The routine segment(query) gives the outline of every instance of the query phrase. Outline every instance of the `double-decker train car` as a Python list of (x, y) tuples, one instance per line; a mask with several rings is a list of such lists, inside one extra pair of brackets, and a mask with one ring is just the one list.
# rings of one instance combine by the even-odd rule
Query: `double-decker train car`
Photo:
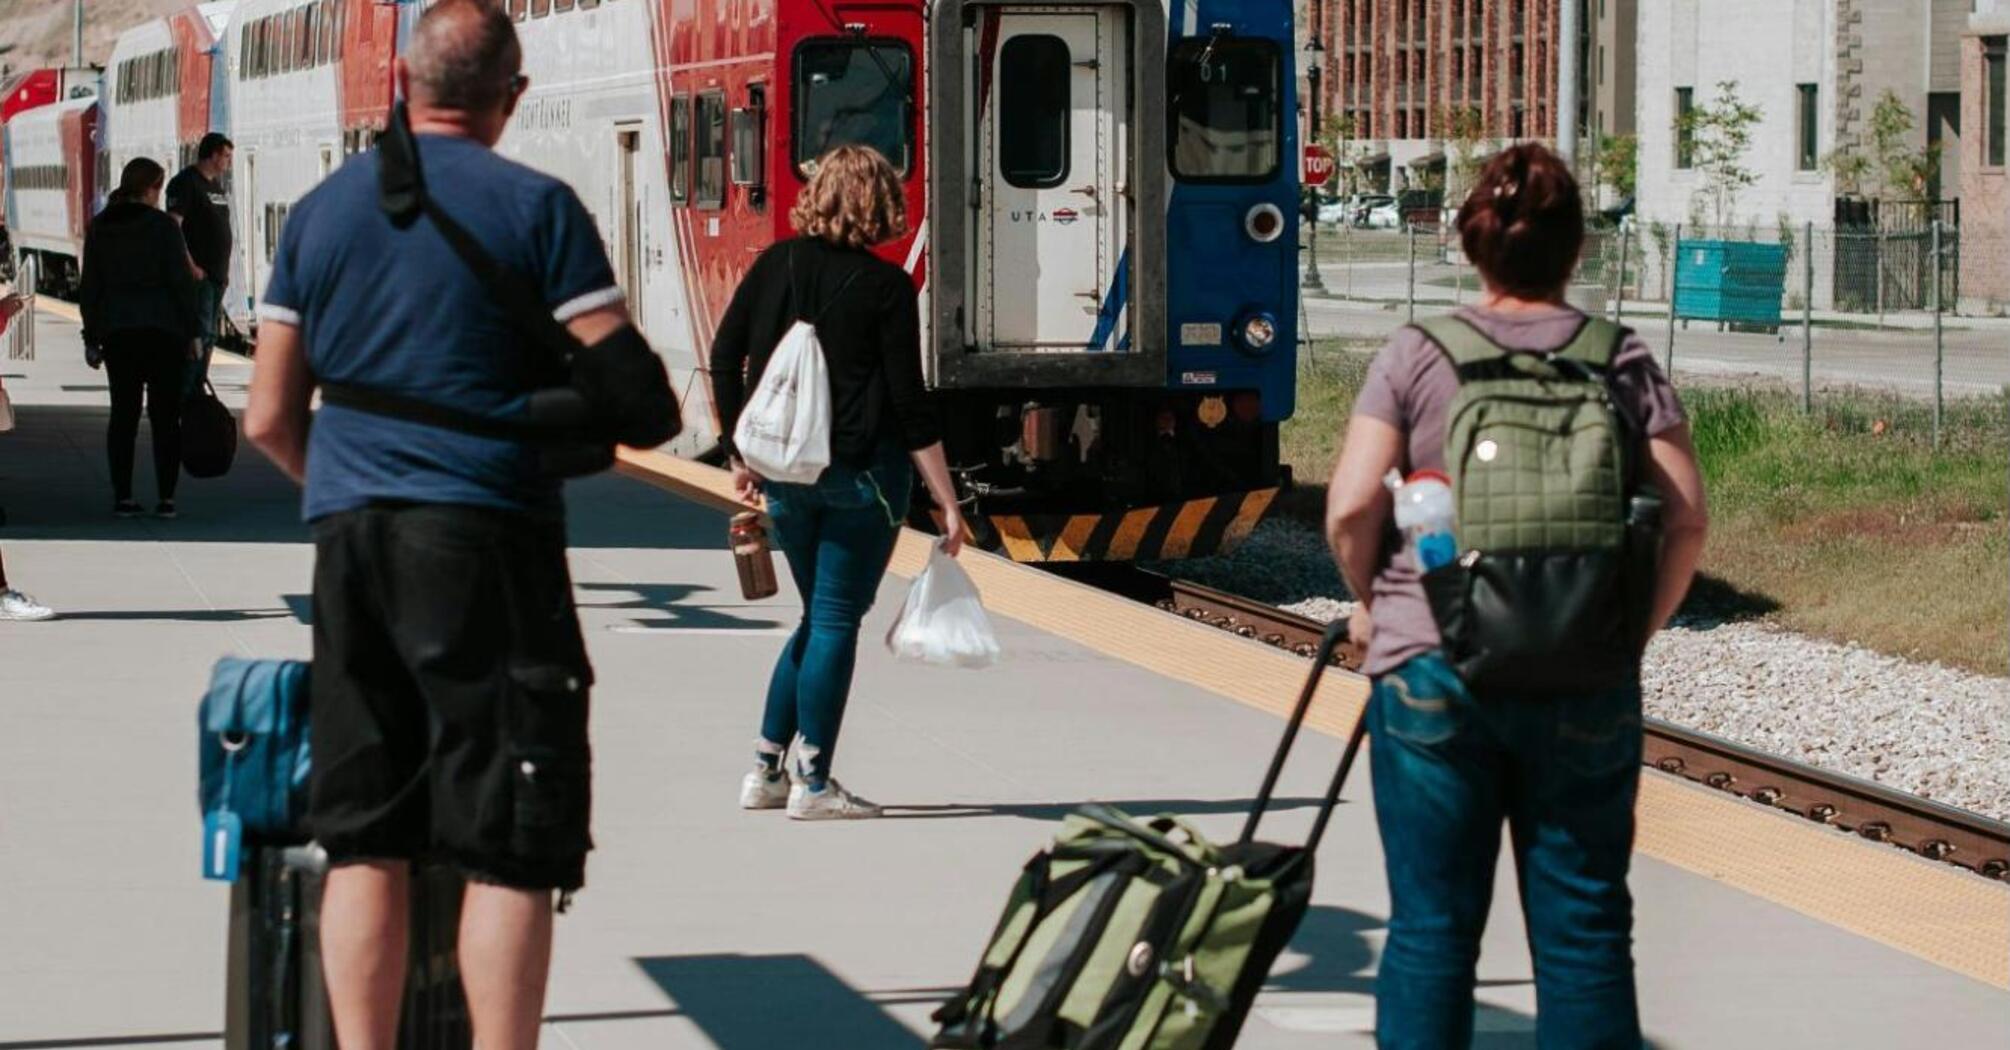
[(4, 251), (6, 258), (0, 261), (0, 270), (12, 281), (14, 259), (5, 223), (7, 210), (4, 202), (10, 165), (6, 158), (4, 125), (20, 113), (53, 103), (64, 98), (88, 96), (96, 92), (97, 74), (96, 69), (49, 67), (29, 70), (0, 79), (0, 251)]
[(63, 294), (73, 290), (81, 274), (82, 244), (88, 223), (103, 203), (101, 109), (96, 94), (82, 94), (17, 113), (0, 130), (7, 169), (5, 204), (8, 230), (15, 260), (34, 259), (40, 291)]
[[(717, 449), (704, 351), (735, 287), (759, 251), (792, 233), (786, 215), (824, 149), (857, 141), (879, 148), (903, 174), (910, 233), (880, 251), (912, 274), (923, 297), (924, 371), (944, 406), (948, 450), (981, 542), (1023, 561), (1125, 560), (1206, 554), (1232, 546), (1253, 527), (1281, 482), (1277, 428), (1294, 410), (1296, 154), (1289, 0), (1101, 0), (1071, 3), (903, 0), (502, 0), (519, 27), (530, 85), (500, 148), (568, 181), (596, 217), (635, 317), (665, 357), (688, 408), (676, 451), (702, 457)], [(418, 0), (237, 0), (222, 28), (219, 55), (227, 89), (209, 107), (239, 147), (232, 199), (244, 258), (230, 305), (240, 315), (262, 288), (287, 210), (347, 155), (368, 147), (390, 111), (392, 61), (422, 7)]]
[(244, 322), (269, 277), (283, 222), (292, 206), (349, 155), (368, 149), (387, 121), (393, 99), (392, 66), (399, 38), (415, 20), (421, 8), (410, 0), (238, 0), (224, 31), (223, 52), (227, 78), (227, 130), (237, 149), (231, 183), (237, 260), (227, 310)]
[(234, 3), (225, 0), (179, 10), (169, 16), (140, 23), (119, 35), (104, 75), (103, 109), (104, 115), (103, 141), (107, 162), (107, 179), (114, 182), (126, 163), (136, 157), (149, 157), (162, 165), (170, 177), (193, 161), (201, 136), (225, 125), (220, 109), (224, 94), (216, 89), (217, 43)]

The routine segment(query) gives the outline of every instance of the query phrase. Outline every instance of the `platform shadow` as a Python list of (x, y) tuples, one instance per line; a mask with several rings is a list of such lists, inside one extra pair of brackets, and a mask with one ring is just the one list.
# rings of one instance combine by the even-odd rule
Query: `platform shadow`
[(297, 614), (289, 607), (275, 609), (143, 610), (63, 611), (59, 618), (68, 621), (169, 621), (211, 623), (226, 623), (297, 618)]
[(746, 616), (732, 610), (764, 607), (739, 605), (710, 605), (689, 601), (694, 596), (714, 589), (703, 585), (587, 582), (575, 584), (576, 590), (590, 594), (625, 594), (633, 596), (629, 601), (590, 601), (581, 606), (599, 609), (636, 610), (663, 614), (662, 618), (632, 619), (632, 627), (646, 630), (719, 631), (769, 631), (783, 626), (786, 621)]
[[(5, 508), (0, 542), (15, 539), (136, 542), (309, 543), (309, 529), (301, 519), (300, 489), (250, 444), (241, 441), (230, 472), (214, 480), (181, 477), (177, 493), (180, 517), (173, 521), (114, 518), (104, 439), (110, 409), (102, 405), (16, 405), (17, 429), (0, 436), (0, 508)], [(725, 516), (662, 491), (609, 472), (566, 483), (568, 543), (583, 548), (725, 549)], [(151, 435), (143, 420), (136, 448), (135, 496), (150, 506), (156, 495), (151, 472)]]
[(924, 1040), (888, 1015), (882, 1006), (906, 1002), (935, 1002), (947, 997), (951, 989), (918, 989), (875, 997), (854, 988), (818, 961), (802, 954), (754, 955), (714, 954), (636, 958), (637, 966), (676, 1004), (676, 1013), (694, 1022), (716, 1050), (772, 1050), (777, 1047), (820, 1047), (835, 1050), (900, 1050), (924, 1047)]

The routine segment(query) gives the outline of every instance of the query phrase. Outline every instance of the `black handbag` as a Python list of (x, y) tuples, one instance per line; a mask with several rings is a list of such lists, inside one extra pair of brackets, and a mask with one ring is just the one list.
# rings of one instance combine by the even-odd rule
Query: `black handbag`
[(211, 383), (205, 378), (200, 389), (189, 398), (183, 407), (181, 422), (181, 458), (184, 471), (193, 478), (204, 479), (224, 476), (232, 466), (238, 443), (238, 421), (217, 396)]
[(464, 227), (442, 211), (426, 192), (418, 152), (402, 101), (377, 145), (380, 205), (397, 228), (408, 228), (422, 217), (429, 219), (517, 329), (550, 354), (552, 384), (530, 392), (526, 412), (517, 419), (500, 419), (383, 390), (342, 383), (321, 383), (323, 402), (384, 416), (428, 424), (475, 435), (524, 441), (536, 447), (543, 473), (567, 478), (598, 472), (613, 464), (615, 443), (646, 449), (658, 445), (682, 432), (681, 412), (661, 360), (631, 325), (587, 347), (540, 305), (545, 301), (536, 284), (497, 262)]

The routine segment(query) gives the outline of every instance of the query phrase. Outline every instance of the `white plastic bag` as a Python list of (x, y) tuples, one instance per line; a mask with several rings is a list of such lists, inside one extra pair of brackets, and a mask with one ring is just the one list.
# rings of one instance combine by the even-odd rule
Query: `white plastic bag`
[(977, 669), (995, 663), (1001, 650), (974, 583), (959, 565), (937, 545), (932, 549), (927, 567), (914, 580), (900, 613), (886, 637), (887, 648), (899, 659)]
[(740, 457), (755, 474), (769, 480), (807, 484), (816, 481), (831, 461), (829, 442), (832, 417), (827, 367), (813, 323), (797, 320), (778, 343), (735, 425), (734, 442)]

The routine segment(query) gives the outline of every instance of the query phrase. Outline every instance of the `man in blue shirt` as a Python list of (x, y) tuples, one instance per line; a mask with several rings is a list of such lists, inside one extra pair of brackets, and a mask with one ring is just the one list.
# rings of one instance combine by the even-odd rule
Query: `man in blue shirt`
[[(487, 1050), (526, 1050), (536, 1045), (552, 932), (553, 898), (583, 884), (590, 788), (586, 714), (591, 673), (571, 598), (559, 482), (539, 472), (536, 451), (523, 442), (325, 405), (308, 426), (310, 396), (319, 382), (372, 389), (500, 420), (522, 416), (527, 394), (565, 374), (551, 352), (519, 330), (429, 218), (398, 228), (379, 207), (378, 153), (349, 161), (291, 210), (264, 298), (245, 434), (305, 487), (304, 512), (315, 533), (313, 716), (315, 755), (308, 826), (331, 856), (320, 929), (336, 1037), (345, 1050), (392, 1050), (404, 973), (409, 858), (444, 854), (468, 874), (459, 955), (477, 1042)], [(396, 70), (433, 200), (499, 263), (538, 287), (551, 314), (589, 347), (629, 325), (622, 297), (589, 214), (567, 186), (491, 152), (527, 83), (512, 25), (498, 6), (474, 0), (441, 0), (422, 17)]]

